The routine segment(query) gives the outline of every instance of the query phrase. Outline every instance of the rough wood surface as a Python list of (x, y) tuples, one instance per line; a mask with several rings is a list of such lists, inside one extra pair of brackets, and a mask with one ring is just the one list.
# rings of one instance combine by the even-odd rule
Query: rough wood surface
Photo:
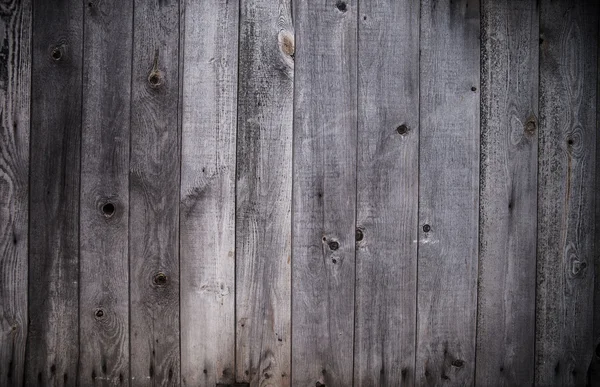
[(596, 113), (598, 21), (598, 3), (590, 1), (574, 3), (566, 0), (557, 2), (542, 1), (540, 5), (540, 96), (538, 242), (535, 377), (536, 386), (572, 386), (585, 384), (588, 370), (595, 349), (593, 337), (594, 241), (594, 183), (596, 152)]
[(539, 40), (538, 9), (535, 1), (501, 1), (485, 0), (482, 5), (481, 136), (480, 234), (476, 384), (484, 386), (493, 385), (501, 386), (528, 385), (533, 384), (534, 357), (536, 242), (537, 213), (538, 61)]
[(353, 379), (354, 287), (355, 279), (355, 237), (357, 106), (357, 1), (329, 1), (322, 2), (294, 2), (294, 19), (296, 30), (294, 109), (293, 213), (292, 330), (292, 384), (302, 386), (350, 386)]
[(130, 280), (131, 384), (137, 386), (180, 385), (179, 312), (179, 141), (178, 116), (179, 84), (179, 5), (177, 1), (172, 2), (154, 1), (135, 1), (131, 127), (130, 194), (129, 234), (130, 238)]
[(130, 131), (130, 116), (133, 3), (115, 0), (85, 2), (84, 31), (82, 141), (81, 159), (80, 264), (80, 360), (78, 378), (78, 385), (129, 385), (129, 288), (128, 241)]
[(479, 172), (479, 101), (479, 51), (479, 38), (480, 22), (478, 1), (436, 1), (424, 0), (421, 7), (420, 132), (420, 162), (417, 332), (416, 381), (418, 385), (473, 385), (474, 373), (477, 290)]
[(294, 35), (290, 1), (243, 0), (241, 4), (238, 109), (236, 199), (236, 380), (255, 386), (290, 386), (291, 349), (291, 216)]
[(419, 116), (419, 3), (414, 1), (377, 0), (360, 3), (358, 65), (358, 125), (357, 180), (356, 310), (354, 383), (358, 386), (386, 386), (413, 385), (415, 374), (417, 232)]
[(59, 385), (74, 386), (77, 381), (79, 342), (78, 332), (79, 326), (78, 292), (79, 270), (79, 208), (80, 180), (81, 104), (83, 17), (82, 2), (66, 0), (51, 4), (40, 0), (34, 3), (32, 83), (31, 148), (35, 150), (31, 157), (30, 176), (30, 215), (29, 330), (28, 334), (25, 385)]
[(238, 32), (239, 4), (234, 1), (186, 1), (183, 49), (182, 146), (180, 224), (181, 308), (181, 368), (183, 385), (196, 386), (213, 386), (217, 383), (233, 383), (235, 362), (235, 169)]
[(28, 258), (29, 157), (30, 141), (29, 131), (30, 121), (31, 53), (31, 0), (21, 1), (5, 1), (0, 4), (0, 202), (0, 386), (22, 385), (28, 324), (27, 298)]

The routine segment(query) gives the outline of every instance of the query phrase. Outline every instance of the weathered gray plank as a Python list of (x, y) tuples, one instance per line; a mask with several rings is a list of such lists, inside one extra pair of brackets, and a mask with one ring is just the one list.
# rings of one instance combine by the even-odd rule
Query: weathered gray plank
[(83, 82), (83, 121), (81, 164), (80, 275), (80, 366), (78, 376), (79, 385), (129, 385), (129, 301), (128, 234), (130, 132), (130, 115), (133, 2), (115, 0), (97, 1), (85, 2)]
[(22, 385), (25, 359), (26, 335), (28, 327), (27, 278), (28, 274), (28, 218), (29, 196), (28, 192), (29, 154), (29, 143), (31, 68), (31, 1), (21, 1), (13, 0), (0, 3), (0, 36), (2, 40), (0, 52), (0, 333), (0, 386)]
[(65, 385), (72, 386), (76, 385), (79, 347), (78, 329), (79, 325), (78, 290), (79, 272), (79, 208), (81, 120), (81, 92), (82, 72), (83, 6), (80, 1), (66, 0), (53, 3), (42, 1), (34, 1), (31, 133), (31, 147), (33, 151), (30, 174), (30, 211), (29, 330), (28, 334), (25, 385)]
[(594, 353), (593, 327), (594, 251), (594, 183), (596, 152), (596, 95), (597, 85), (598, 3), (593, 1), (573, 2), (565, 1), (542, 1), (540, 7), (540, 99), (538, 241), (535, 384), (542, 386), (568, 386), (585, 384), (587, 371)]
[(211, 0), (202, 2), (186, 1), (183, 53), (182, 138), (180, 212), (181, 318), (181, 348), (182, 384), (194, 386), (213, 386), (217, 383), (233, 383), (235, 362), (235, 168), (238, 34), (239, 4), (234, 1)]
[(537, 4), (534, 0), (511, 1), (486, 0), (482, 4), (482, 14), (481, 147), (480, 234), (476, 384), (484, 386), (493, 385), (501, 386), (528, 385), (533, 384), (535, 324), (536, 235), (537, 219), (537, 159), (538, 71), (539, 29)]
[(479, 2), (471, 0), (453, 1), (439, 1), (423, 0), (421, 8), (420, 143), (419, 227), (416, 380), (418, 385), (472, 385), (474, 381), (478, 242), (479, 156), (479, 83), (480, 79), (479, 56)]
[(291, 217), (294, 36), (290, 1), (242, 0), (241, 5), (238, 107), (236, 241), (236, 380), (255, 386), (290, 386), (291, 350)]
[[(600, 225), (600, 190), (600, 150), (600, 136), (596, 135), (596, 139), (595, 200), (595, 231), (594, 249), (595, 253), (594, 266), (594, 313), (593, 330), (595, 351), (588, 372), (588, 385), (592, 386), (596, 385), (600, 385)], [(600, 98), (597, 97), (600, 93), (600, 77), (597, 77), (596, 104), (596, 134), (600, 124)], [(598, 65), (597, 74), (600, 76), (600, 61), (597, 60)], [(600, 35), (597, 43), (600, 51)], [(600, 27), (598, 33), (600, 34)]]
[(129, 234), (130, 264), (131, 384), (137, 386), (180, 385), (179, 314), (179, 137), (178, 123), (179, 76), (179, 2), (149, 1), (136, 1), (134, 5), (134, 33), (131, 129), (130, 194)]
[(355, 386), (393, 386), (414, 384), (415, 369), (417, 234), (419, 114), (419, 3), (414, 1), (379, 0), (361, 2), (359, 19), (358, 81), (357, 216), (355, 366)]
[(293, 285), (292, 384), (302, 386), (313, 385), (350, 386), (353, 379), (353, 344), (355, 256), (356, 155), (357, 111), (357, 1), (329, 0), (325, 2), (294, 2), (294, 17), (296, 33), (294, 116), (293, 207)]

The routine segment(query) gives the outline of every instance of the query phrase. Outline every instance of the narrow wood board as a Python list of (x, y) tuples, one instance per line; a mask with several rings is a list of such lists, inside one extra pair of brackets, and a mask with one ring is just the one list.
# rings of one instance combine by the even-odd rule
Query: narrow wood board
[(354, 382), (356, 386), (384, 386), (413, 385), (415, 373), (417, 234), (419, 113), (419, 3), (412, 1), (379, 0), (360, 2), (358, 66), (358, 135), (357, 178), (356, 313)]
[(585, 384), (588, 370), (595, 349), (593, 335), (594, 251), (594, 187), (596, 152), (596, 112), (598, 28), (598, 3), (591, 1), (574, 3), (565, 0), (557, 2), (541, 1), (540, 6), (540, 117), (538, 233), (535, 384), (542, 386), (572, 386)]
[(114, 0), (93, 0), (84, 2), (83, 114), (82, 146), (81, 153), (80, 250), (80, 360), (78, 378), (78, 385), (129, 385), (129, 281), (128, 236), (130, 135), (130, 116), (133, 3)]
[(79, 206), (80, 182), (81, 103), (83, 24), (83, 7), (81, 2), (66, 0), (52, 4), (40, 1), (34, 1), (32, 82), (31, 149), (35, 151), (31, 159), (30, 174), (30, 212), (29, 325), (25, 379), (25, 385), (59, 385), (74, 386), (77, 381), (79, 345), (79, 310), (78, 306), (79, 266)]
[(476, 385), (529, 385), (533, 384), (535, 320), (536, 233), (531, 231), (537, 228), (538, 66), (539, 36), (538, 9), (536, 2), (531, 0), (515, 1), (497, 1), (487, 0), (482, 3), (481, 138), (481, 175), (478, 308)]
[(296, 30), (294, 109), (293, 211), (292, 300), (292, 384), (300, 386), (350, 386), (353, 380), (353, 350), (355, 262), (356, 150), (357, 128), (357, 1), (329, 1), (322, 2), (294, 2), (294, 19)]
[(28, 212), (30, 196), (28, 190), (29, 175), (30, 123), (31, 59), (32, 1), (15, 1), (3, 2), (0, 6), (0, 35), (2, 43), (0, 53), (0, 246), (0, 386), (23, 385), (26, 341), (28, 326), (28, 305), (27, 301), (28, 271)]
[(294, 36), (290, 1), (243, 0), (241, 4), (238, 109), (236, 199), (236, 382), (248, 382), (252, 386), (290, 386), (291, 368), (291, 221)]
[(239, 2), (212, 1), (186, 1), (183, 42), (182, 136), (180, 210), (181, 322), (181, 362), (182, 384), (189, 386), (213, 386), (218, 383), (229, 384), (234, 382), (235, 362), (235, 171), (238, 30)]
[(137, 386), (175, 386), (180, 384), (179, 307), (179, 175), (180, 170), (178, 112), (179, 92), (179, 2), (152, 1), (135, 1), (131, 117), (130, 205), (129, 249), (131, 274), (130, 281), (131, 384)]
[(418, 268), (418, 307), (416, 362), (416, 385), (474, 385), (477, 291), (480, 125), (479, 115), (480, 51), (479, 39), (480, 23), (478, 1), (439, 1), (423, 0), (421, 6), (420, 141), (419, 235)]

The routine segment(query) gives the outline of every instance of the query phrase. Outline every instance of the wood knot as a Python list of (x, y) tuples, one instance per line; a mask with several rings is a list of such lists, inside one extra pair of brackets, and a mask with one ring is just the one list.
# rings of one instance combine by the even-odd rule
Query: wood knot
[(151, 87), (153, 88), (157, 88), (162, 85), (163, 81), (159, 71), (152, 71), (148, 77), (148, 81)]
[(63, 52), (62, 47), (58, 46), (57, 46), (53, 48), (51, 52), (51, 56), (54, 61), (60, 61), (63, 57)]
[(165, 273), (159, 272), (154, 276), (153, 280), (154, 284), (158, 286), (165, 286), (167, 283), (167, 277)]
[(526, 122), (524, 130), (525, 134), (529, 136), (533, 136), (535, 133), (537, 128), (537, 124), (535, 116), (530, 116)]
[(477, 91), (477, 87), (473, 86), (471, 87), (471, 91), (476, 92)]
[(105, 316), (105, 311), (104, 313), (103, 309), (97, 309), (94, 314), (96, 320), (102, 320)]
[(405, 135), (409, 132), (409, 127), (405, 124), (403, 124), (399, 126), (398, 125), (397, 129), (396, 129), (399, 134), (404, 136)]
[(116, 212), (116, 208), (114, 204), (112, 202), (108, 202), (103, 205), (102, 204), (101, 210), (102, 214), (107, 218), (111, 218), (115, 213)]
[(463, 367), (464, 365), (464, 361), (459, 359), (457, 359), (452, 362), (452, 366), (459, 368)]
[(293, 58), (295, 53), (295, 50), (294, 35), (290, 33), (291, 32), (285, 30), (281, 30), (280, 32), (279, 41), (281, 49), (284, 54), (289, 56)]
[(358, 242), (362, 241), (364, 237), (364, 234), (362, 230), (363, 229), (357, 228), (355, 232), (355, 240)]
[(424, 226), (423, 224), (423, 231), (426, 232), (426, 233), (431, 231), (431, 226), (429, 224), (425, 224)]
[(337, 9), (341, 12), (346, 12), (347, 10), (347, 6), (346, 2), (339, 0), (338, 0), (335, 5)]
[(329, 241), (328, 243), (328, 247), (333, 251), (334, 251), (339, 249), (339, 243), (336, 241)]

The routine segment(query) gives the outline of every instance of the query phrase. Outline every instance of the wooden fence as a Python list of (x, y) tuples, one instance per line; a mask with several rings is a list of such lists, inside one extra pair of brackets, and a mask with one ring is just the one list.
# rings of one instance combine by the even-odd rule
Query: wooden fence
[(596, 1), (470, 0), (2, 0), (0, 4), (0, 386), (182, 385), (189, 386), (551, 386), (600, 385), (600, 297), (599, 228), (594, 184), (600, 174), (597, 121), (599, 6)]

